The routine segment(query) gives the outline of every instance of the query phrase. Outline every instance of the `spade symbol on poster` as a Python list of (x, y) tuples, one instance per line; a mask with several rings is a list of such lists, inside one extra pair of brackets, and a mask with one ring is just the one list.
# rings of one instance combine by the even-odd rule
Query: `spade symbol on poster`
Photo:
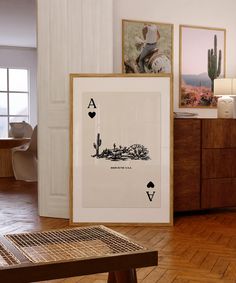
[(155, 186), (153, 182), (151, 181), (147, 184), (147, 188), (154, 188)]

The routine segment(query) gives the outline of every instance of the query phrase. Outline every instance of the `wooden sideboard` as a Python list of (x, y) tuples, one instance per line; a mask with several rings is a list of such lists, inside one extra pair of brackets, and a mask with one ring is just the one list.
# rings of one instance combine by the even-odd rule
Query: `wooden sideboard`
[(198, 119), (175, 119), (174, 124), (174, 211), (185, 211), (225, 207), (236, 206), (236, 119)]
[(0, 139), (0, 177), (10, 177), (14, 176), (12, 166), (12, 161), (11, 148), (27, 143), (31, 139), (27, 138), (18, 139), (14, 138), (7, 138), (5, 139)]

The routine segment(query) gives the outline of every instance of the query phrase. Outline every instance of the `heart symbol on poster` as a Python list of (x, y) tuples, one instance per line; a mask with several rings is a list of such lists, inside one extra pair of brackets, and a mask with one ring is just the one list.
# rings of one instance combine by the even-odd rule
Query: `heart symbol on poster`
[(88, 112), (88, 115), (91, 117), (89, 118), (94, 118), (96, 116), (96, 112)]
[(147, 185), (147, 188), (154, 188), (155, 187), (154, 183), (150, 181)]

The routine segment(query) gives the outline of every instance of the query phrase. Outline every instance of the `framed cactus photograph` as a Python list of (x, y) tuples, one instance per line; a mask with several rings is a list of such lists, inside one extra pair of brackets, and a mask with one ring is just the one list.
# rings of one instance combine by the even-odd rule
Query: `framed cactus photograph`
[(205, 108), (203, 107), (214, 108), (217, 106), (217, 98), (213, 96), (214, 90), (214, 79), (225, 77), (226, 47), (226, 30), (219, 28), (212, 28), (181, 25), (180, 30), (180, 87), (179, 91), (180, 95), (179, 102), (179, 107), (192, 108)]
[(73, 223), (87, 223), (91, 222), (108, 223), (141, 223), (145, 224), (156, 223), (168, 224), (172, 223), (171, 180), (171, 130), (172, 102), (171, 79), (169, 75), (131, 76), (119, 74), (121, 75), (71, 75), (71, 82), (71, 204), (71, 219)]

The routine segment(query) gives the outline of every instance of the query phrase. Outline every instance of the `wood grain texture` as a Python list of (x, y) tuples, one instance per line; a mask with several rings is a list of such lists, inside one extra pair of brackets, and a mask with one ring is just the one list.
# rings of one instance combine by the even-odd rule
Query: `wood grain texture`
[[(146, 256), (140, 254), (125, 257), (124, 255), (110, 256), (112, 257), (106, 256), (102, 258), (87, 258), (76, 260), (66, 261), (60, 261), (48, 263), (33, 264), (29, 263), (24, 263), (16, 267), (12, 266), (8, 268), (0, 269), (0, 273), (2, 282), (7, 282), (28, 283), (37, 281), (53, 279), (59, 279), (67, 277), (71, 277), (81, 275), (86, 275), (107, 272), (111, 270), (114, 272), (115, 277), (116, 281), (110, 281), (116, 283), (137, 283), (136, 278), (136, 271), (135, 267), (149, 266), (150, 260), (145, 261)], [(125, 268), (130, 265), (132, 268), (126, 270)], [(152, 258), (154, 264), (155, 255), (153, 254)], [(140, 261), (140, 255), (144, 259)], [(120, 268), (121, 269), (116, 271), (116, 268)]]
[(232, 148), (236, 147), (236, 119), (202, 119), (202, 147), (205, 148)]
[[(175, 211), (181, 211), (231, 206), (236, 205), (236, 197), (233, 178), (236, 178), (236, 123), (235, 119), (175, 119), (174, 175)], [(197, 128), (192, 125), (199, 124)]]
[(236, 149), (224, 148), (225, 149), (222, 148), (218, 149), (203, 149), (202, 152), (202, 178), (231, 178), (236, 170), (236, 165), (235, 161), (236, 153)]
[(19, 146), (28, 142), (29, 142), (29, 139), (0, 139), (0, 177), (10, 177), (14, 176), (12, 166), (12, 159), (11, 148), (18, 146)]
[(13, 138), (9, 138), (5, 139), (0, 139), (0, 149), (10, 149), (14, 147), (19, 146), (26, 143), (30, 141), (30, 139), (28, 138), (17, 139)]
[(230, 139), (231, 139), (230, 143), (231, 147), (232, 147), (236, 148), (236, 119), (231, 119), (230, 122), (230, 134), (231, 132)]
[(201, 153), (200, 148), (201, 142), (200, 138), (201, 134), (201, 120), (197, 119), (175, 119), (174, 124), (174, 211), (193, 210), (200, 209), (200, 159)]
[(220, 207), (235, 206), (236, 194), (236, 179), (230, 178), (220, 178), (218, 179), (207, 179), (203, 180), (202, 185), (202, 189), (201, 202), (202, 208), (215, 208)]
[[(142, 268), (137, 270), (137, 278), (139, 283), (164, 283), (177, 282), (198, 283), (202, 282), (207, 283), (235, 283), (236, 279), (236, 260), (235, 256), (236, 240), (236, 228), (235, 224), (236, 214), (236, 209), (230, 209), (224, 210), (220, 209), (198, 214), (183, 214), (175, 216), (175, 225), (171, 227), (111, 227), (119, 232), (159, 251), (159, 263), (158, 267), (152, 267)], [(51, 229), (68, 227), (68, 221), (62, 219), (39, 217), (37, 215), (37, 190), (36, 183), (28, 183), (6, 178), (0, 179), (0, 234)], [(107, 282), (107, 273), (101, 273), (92, 275), (60, 279), (45, 282), (50, 283), (103, 283)]]
[(9, 149), (1, 149), (0, 147), (0, 177), (9, 177), (14, 176), (13, 170), (12, 167), (12, 159), (11, 150)]
[(136, 270), (134, 269), (128, 269), (130, 270), (126, 270), (114, 272), (110, 272), (108, 278), (108, 283), (137, 283), (137, 279)]
[(227, 207), (236, 205), (236, 189), (234, 176), (236, 178), (236, 123), (235, 119), (202, 119), (202, 173), (201, 204), (201, 208)]

